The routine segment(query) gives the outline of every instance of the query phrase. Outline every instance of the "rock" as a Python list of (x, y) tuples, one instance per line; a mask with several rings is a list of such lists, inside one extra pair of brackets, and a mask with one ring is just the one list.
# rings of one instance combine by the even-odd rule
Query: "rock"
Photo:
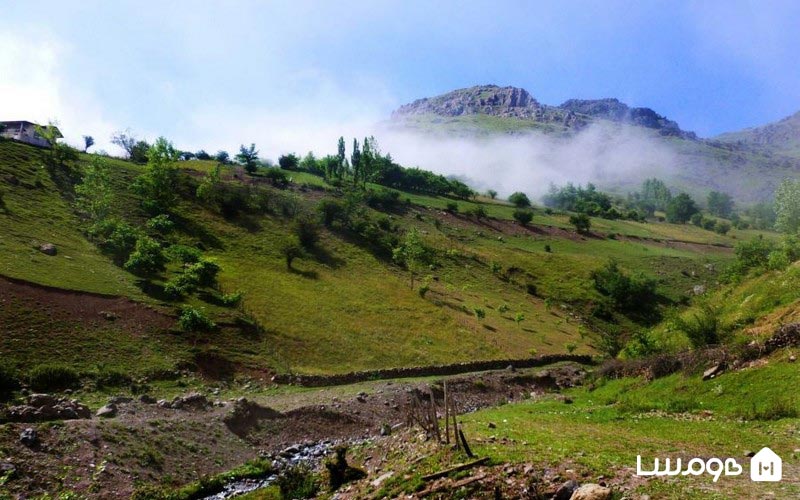
[(100, 311), (99, 314), (100, 316), (109, 321), (114, 321), (119, 318), (118, 317), (115, 313), (107, 311)]
[(492, 422), (489, 422), (487, 426), (490, 429), (494, 429), (496, 428), (496, 424)]
[(555, 500), (570, 500), (573, 494), (579, 487), (578, 481), (573, 480), (569, 480), (564, 483), (557, 489), (555, 494), (553, 498)]
[(91, 418), (92, 414), (89, 408), (75, 400), (70, 400), (47, 394), (32, 394), (26, 398), (27, 404), (18, 406), (12, 406), (7, 409), (7, 420), (14, 422), (36, 422), (54, 420), (68, 420), (86, 418)]
[(570, 500), (607, 500), (611, 498), (611, 491), (609, 488), (590, 483), (579, 487), (571, 496)]
[(164, 399), (160, 399), (162, 400), (158, 400), (157, 403), (156, 403), (158, 407), (169, 409), (173, 407), (172, 406), (170, 402)]
[(387, 436), (391, 435), (392, 431), (392, 429), (391, 425), (385, 423), (381, 425), (380, 431), (380, 435), (383, 436)]
[(752, 458), (755, 454), (755, 452), (749, 450), (745, 450), (744, 452), (744, 456), (749, 457), (747, 458)]
[(706, 291), (706, 287), (703, 285), (695, 285), (693, 288), (693, 294), (696, 296), (703, 295)]
[(721, 373), (724, 369), (722, 364), (717, 364), (706, 370), (703, 374), (702, 380), (708, 380), (713, 378)]
[(518, 370), (513, 366), (515, 365), (509, 365), (507, 366), (506, 367), (506, 371), (514, 372)]
[(16, 471), (15, 465), (9, 462), (0, 462), (0, 477), (7, 476), (5, 477), (10, 477), (14, 475)]
[(191, 393), (185, 396), (174, 398), (170, 405), (170, 407), (177, 409), (193, 409), (197, 410), (204, 409), (210, 406), (208, 399), (203, 394), (195, 392), (196, 393)]
[(96, 414), (99, 418), (111, 418), (116, 416), (118, 410), (116, 405), (112, 404), (107, 404), (99, 409)]
[(383, 474), (371, 482), (371, 485), (375, 488), (379, 488), (383, 482), (390, 478), (394, 475), (394, 472), (390, 471)]
[(39, 246), (39, 251), (49, 256), (55, 256), (57, 253), (57, 248), (54, 244), (50, 243), (46, 243)]
[(32, 428), (27, 428), (22, 431), (19, 439), (22, 444), (28, 447), (33, 447), (37, 446), (39, 442), (38, 435), (37, 431)]
[(157, 403), (156, 399), (148, 394), (144, 394), (139, 397), (139, 401), (142, 403), (147, 404), (153, 404)]
[(790, 355), (788, 359), (789, 362), (792, 363), (796, 362), (797, 359), (795, 355)]

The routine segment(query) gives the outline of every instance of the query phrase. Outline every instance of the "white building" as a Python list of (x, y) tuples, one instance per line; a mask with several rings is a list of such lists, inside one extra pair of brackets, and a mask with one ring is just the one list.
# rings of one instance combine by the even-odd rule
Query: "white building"
[[(2, 121), (0, 124), (0, 137), (11, 139), (42, 147), (51, 147), (47, 140), (37, 133), (37, 124), (27, 121)], [(60, 138), (64, 137), (57, 128), (53, 126), (55, 130), (55, 137)], [(41, 126), (46, 129), (51, 126)]]

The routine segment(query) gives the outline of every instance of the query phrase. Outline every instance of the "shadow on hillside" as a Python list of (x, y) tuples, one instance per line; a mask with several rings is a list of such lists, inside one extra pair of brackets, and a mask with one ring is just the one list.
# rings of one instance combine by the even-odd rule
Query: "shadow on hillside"
[(308, 271), (296, 269), (293, 267), (288, 269), (289, 272), (307, 279), (311, 279), (315, 280), (319, 279), (319, 274), (315, 271)]
[(174, 298), (166, 293), (162, 284), (154, 283), (146, 279), (139, 279), (134, 283), (141, 291), (149, 297), (162, 302), (172, 302)]
[(320, 263), (334, 269), (339, 268), (345, 264), (344, 260), (335, 256), (328, 250), (316, 244), (313, 248), (307, 250), (308, 254), (315, 260)]
[(170, 215), (175, 222), (175, 226), (187, 234), (198, 238), (201, 243), (206, 246), (218, 249), (224, 249), (224, 246), (221, 240), (202, 225), (191, 219), (186, 218), (178, 214), (174, 213)]

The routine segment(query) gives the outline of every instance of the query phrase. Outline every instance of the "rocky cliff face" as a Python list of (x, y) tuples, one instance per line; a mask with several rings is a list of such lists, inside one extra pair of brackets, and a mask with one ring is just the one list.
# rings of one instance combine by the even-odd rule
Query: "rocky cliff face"
[(745, 129), (740, 131), (723, 134), (714, 139), (720, 142), (740, 146), (761, 148), (788, 155), (800, 159), (800, 111), (779, 121), (759, 127)]
[(551, 124), (575, 130), (580, 129), (596, 120), (603, 120), (640, 126), (656, 130), (663, 135), (671, 135), (691, 139), (697, 138), (694, 133), (682, 131), (676, 122), (667, 119), (648, 108), (632, 108), (616, 99), (585, 100), (571, 99), (559, 106), (552, 106), (541, 104), (524, 89), (513, 87), (501, 87), (494, 85), (483, 85), (453, 91), (436, 97), (420, 99), (402, 106), (391, 114), (393, 120), (400, 121), (422, 115), (434, 115), (446, 117), (454, 117), (468, 115), (485, 115), (534, 121), (543, 124)]

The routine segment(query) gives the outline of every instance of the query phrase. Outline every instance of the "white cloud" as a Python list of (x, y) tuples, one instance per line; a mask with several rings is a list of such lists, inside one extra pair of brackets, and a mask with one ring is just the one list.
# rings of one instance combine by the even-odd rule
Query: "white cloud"
[(80, 89), (80, 82), (70, 82), (64, 79), (63, 70), (70, 51), (64, 43), (46, 35), (30, 33), (26, 36), (11, 32), (0, 33), (0, 116), (0, 120), (27, 120), (40, 123), (57, 122), (68, 143), (78, 146), (83, 144), (82, 135), (93, 135), (97, 142), (97, 148), (109, 148), (108, 139), (115, 128), (104, 117), (97, 103)]

